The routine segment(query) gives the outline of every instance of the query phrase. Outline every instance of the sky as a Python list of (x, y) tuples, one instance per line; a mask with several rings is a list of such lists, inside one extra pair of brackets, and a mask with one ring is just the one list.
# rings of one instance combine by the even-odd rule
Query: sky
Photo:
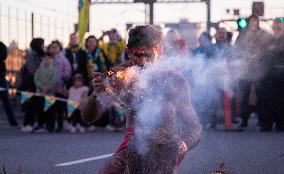
[[(99, 4), (93, 4), (90, 13), (90, 34), (94, 34), (98, 37), (100, 36), (102, 31), (108, 30), (115, 27), (121, 32), (123, 37), (126, 36), (126, 23), (145, 24), (145, 4), (109, 4), (105, 5)], [(75, 23), (78, 17), (77, 11), (78, 9), (78, 0), (0, 0), (0, 6), (9, 6), (13, 8), (17, 8), (30, 11), (46, 16), (50, 16), (53, 18), (51, 19), (58, 18), (59, 25), (68, 25), (68, 30)], [(185, 4), (155, 4), (154, 22), (157, 24), (175, 22), (179, 22), (180, 19), (186, 19), (193, 22), (206, 22), (206, 7), (204, 3), (187, 3)], [(240, 9), (241, 16), (247, 17), (251, 12), (251, 8), (252, 2), (257, 0), (212, 0), (212, 10), (211, 15), (212, 21), (219, 21), (217, 20), (232, 18), (232, 15), (226, 13), (226, 9)], [(265, 4), (265, 17), (270, 18), (284, 16), (284, 0), (263, 0)], [(64, 35), (64, 39), (67, 35), (67, 33), (60, 32)], [(59, 24), (66, 21), (64, 24)]]
[(23, 49), (29, 47), (29, 43), (32, 39), (31, 24), (31, 13), (33, 12), (35, 17), (34, 24), (34, 37), (43, 37), (48, 45), (51, 40), (58, 39), (63, 42), (65, 46), (68, 42), (69, 34), (74, 31), (74, 24), (77, 20), (77, 1), (73, 0), (0, 0), (0, 40), (4, 42), (8, 46), (13, 40), (17, 43), (19, 47)]

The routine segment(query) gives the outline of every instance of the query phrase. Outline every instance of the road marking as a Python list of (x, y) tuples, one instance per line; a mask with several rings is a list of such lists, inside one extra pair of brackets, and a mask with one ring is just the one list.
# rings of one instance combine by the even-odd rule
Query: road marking
[(61, 167), (73, 165), (87, 162), (91, 161), (98, 160), (111, 157), (114, 153), (110, 153), (112, 154), (107, 154), (94, 157), (83, 159), (78, 160), (64, 163), (56, 164), (53, 166), (57, 167)]

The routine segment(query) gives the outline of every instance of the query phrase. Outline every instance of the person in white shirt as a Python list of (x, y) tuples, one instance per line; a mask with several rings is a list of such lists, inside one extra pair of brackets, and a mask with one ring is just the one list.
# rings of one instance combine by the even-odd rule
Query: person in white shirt
[(81, 132), (85, 132), (85, 129), (84, 122), (82, 119), (80, 109), (80, 103), (83, 101), (81, 100), (87, 97), (89, 88), (88, 87), (83, 85), (83, 78), (81, 74), (77, 74), (74, 76), (74, 80), (73, 85), (69, 90), (69, 95), (68, 100), (78, 103), (78, 107), (75, 109), (70, 118), (70, 121), (72, 125), (69, 132), (74, 133), (78, 131)]

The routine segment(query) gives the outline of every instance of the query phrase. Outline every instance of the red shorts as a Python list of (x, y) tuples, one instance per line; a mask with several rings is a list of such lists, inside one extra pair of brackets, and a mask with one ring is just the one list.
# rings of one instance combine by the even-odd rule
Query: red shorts
[(176, 166), (179, 167), (183, 160), (187, 152), (179, 154)]
[(127, 129), (127, 131), (124, 136), (123, 143), (121, 144), (120, 145), (117, 151), (115, 152), (117, 153), (126, 148), (127, 148), (128, 142), (129, 142), (129, 138), (134, 134), (134, 128), (131, 127)]

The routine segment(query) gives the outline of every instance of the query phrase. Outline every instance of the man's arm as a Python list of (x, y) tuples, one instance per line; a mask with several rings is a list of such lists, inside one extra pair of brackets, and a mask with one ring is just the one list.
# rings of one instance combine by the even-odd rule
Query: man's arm
[(182, 75), (177, 75), (175, 78), (177, 84), (175, 90), (174, 89), (175, 101), (173, 102), (177, 103), (177, 107), (178, 117), (179, 115), (182, 120), (182, 124), (183, 122), (185, 124), (181, 126), (181, 135), (183, 140), (186, 144), (187, 145), (187, 149), (191, 149), (193, 148), (200, 142), (202, 129), (200, 124), (196, 113), (191, 100), (191, 94), (189, 84)]
[(187, 146), (187, 148), (191, 149), (193, 148), (200, 142), (202, 129), (195, 111), (191, 103), (189, 102), (188, 104), (188, 101), (185, 105), (183, 102), (183, 106), (180, 106), (179, 108), (179, 112), (186, 126), (182, 127), (182, 137)]

